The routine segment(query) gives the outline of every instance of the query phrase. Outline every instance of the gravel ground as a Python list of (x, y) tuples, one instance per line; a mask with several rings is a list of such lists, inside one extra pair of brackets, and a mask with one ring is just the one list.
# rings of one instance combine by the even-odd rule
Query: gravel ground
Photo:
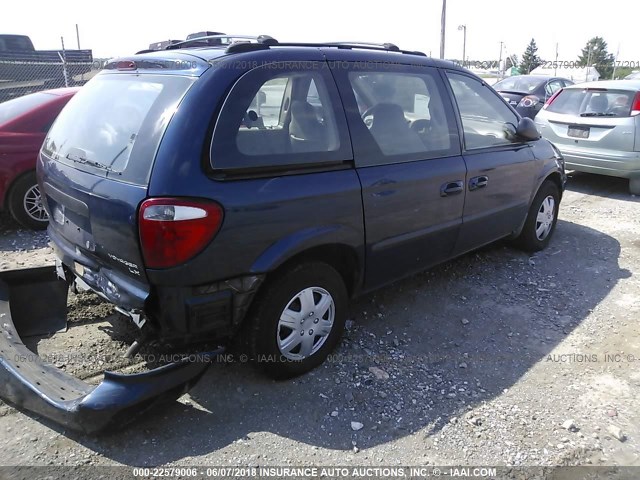
[[(283, 382), (269, 381), (241, 361), (214, 365), (195, 388), (177, 402), (152, 411), (122, 431), (95, 437), (75, 434), (6, 406), (0, 406), (0, 465), (242, 465), (246, 466), (289, 465), (640, 465), (640, 329), (638, 322), (640, 311), (640, 199), (628, 195), (624, 180), (577, 174), (571, 178), (562, 206), (556, 233), (548, 249), (531, 257), (500, 242), (355, 301), (342, 345), (324, 366), (300, 378)], [(94, 383), (100, 380), (99, 372), (105, 369), (136, 370), (121, 358), (133, 332), (126, 322), (92, 293), (70, 297), (70, 330), (33, 346), (41, 353), (74, 353), (99, 356), (99, 362), (62, 362), (59, 366)], [(52, 263), (46, 234), (20, 231), (3, 216), (0, 231), (0, 270)]]

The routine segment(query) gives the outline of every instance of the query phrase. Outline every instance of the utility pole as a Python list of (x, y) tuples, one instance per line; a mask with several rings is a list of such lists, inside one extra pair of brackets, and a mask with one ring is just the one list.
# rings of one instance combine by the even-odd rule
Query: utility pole
[(502, 60), (502, 53), (504, 42), (502, 41), (500, 41), (500, 51), (499, 58), (498, 67), (500, 74), (500, 78), (502, 78), (502, 64), (501, 66)]
[(80, 45), (80, 41), (79, 30), (78, 24), (75, 24), (76, 31), (77, 43), (77, 47), (79, 51), (81, 49)]
[(69, 87), (69, 80), (66, 63), (66, 54), (64, 42), (64, 39), (61, 35), (60, 40), (61, 38), (61, 43), (62, 51), (57, 53), (62, 63), (64, 81), (65, 85), (65, 87)]
[(614, 62), (614, 66), (612, 76), (612, 80), (615, 80), (615, 75), (618, 61), (617, 61), (619, 54), (620, 48), (620, 44), (619, 42)]
[(558, 43), (556, 43), (556, 51), (555, 55), (554, 70), (554, 76), (557, 76), (557, 69), (558, 51)]
[(466, 52), (466, 43), (467, 29), (466, 25), (459, 25), (458, 28), (459, 32), (461, 29), (463, 32), (463, 47), (462, 64), (463, 68), (465, 66)]
[(445, 43), (446, 21), (446, 0), (442, 0), (442, 4), (441, 25), (441, 29), (440, 52), (440, 59), (445, 59)]

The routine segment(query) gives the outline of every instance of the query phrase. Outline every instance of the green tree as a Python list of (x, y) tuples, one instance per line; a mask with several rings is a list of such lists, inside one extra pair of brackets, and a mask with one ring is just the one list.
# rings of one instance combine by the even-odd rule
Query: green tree
[(514, 54), (507, 57), (505, 63), (505, 69), (507, 70), (518, 66), (518, 60), (517, 55)]
[(519, 69), (522, 74), (528, 74), (543, 63), (541, 59), (537, 54), (538, 48), (536, 43), (534, 39), (532, 38), (525, 51), (522, 57), (522, 60), (520, 64)]
[(578, 58), (578, 62), (580, 66), (593, 66), (597, 69), (601, 79), (610, 79), (612, 75), (615, 59), (614, 55), (608, 52), (607, 44), (602, 37), (594, 37), (588, 41), (581, 54)]
[(615, 70), (615, 78), (618, 79), (623, 79), (628, 75), (634, 72), (634, 69), (629, 67), (620, 67)]

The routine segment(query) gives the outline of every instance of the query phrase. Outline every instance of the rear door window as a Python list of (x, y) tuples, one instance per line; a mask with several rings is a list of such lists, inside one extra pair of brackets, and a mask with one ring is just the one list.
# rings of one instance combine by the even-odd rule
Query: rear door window
[(563, 90), (546, 109), (550, 112), (585, 117), (629, 117), (630, 115), (636, 92), (632, 91), (597, 89), (579, 89), (574, 88)]
[(73, 97), (54, 123), (43, 145), (43, 153), (52, 158), (75, 168), (136, 184), (147, 184), (157, 146), (170, 118), (171, 106), (175, 107), (192, 83), (192, 78), (173, 76), (106, 74), (94, 78)]
[(314, 62), (284, 63), (255, 68), (243, 76), (232, 89), (224, 103), (214, 130), (211, 149), (212, 167), (216, 170), (231, 171), (249, 169), (294, 168), (348, 161), (353, 158), (347, 132), (344, 115), (333, 79), (322, 63)]

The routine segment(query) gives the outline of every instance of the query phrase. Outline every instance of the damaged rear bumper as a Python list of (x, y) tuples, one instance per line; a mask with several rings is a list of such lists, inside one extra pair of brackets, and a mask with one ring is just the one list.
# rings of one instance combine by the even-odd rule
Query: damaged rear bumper
[(139, 414), (158, 403), (175, 399), (188, 391), (202, 376), (216, 355), (222, 353), (222, 349), (209, 353), (191, 356), (183, 360), (143, 373), (127, 375), (104, 371), (104, 380), (98, 386), (90, 385), (45, 362), (26, 347), (21, 340), (20, 335), (59, 330), (66, 322), (67, 283), (58, 279), (54, 267), (31, 269), (0, 272), (0, 397), (16, 406), (33, 412), (71, 429), (87, 433), (94, 433), (109, 427), (118, 427), (131, 421)]

